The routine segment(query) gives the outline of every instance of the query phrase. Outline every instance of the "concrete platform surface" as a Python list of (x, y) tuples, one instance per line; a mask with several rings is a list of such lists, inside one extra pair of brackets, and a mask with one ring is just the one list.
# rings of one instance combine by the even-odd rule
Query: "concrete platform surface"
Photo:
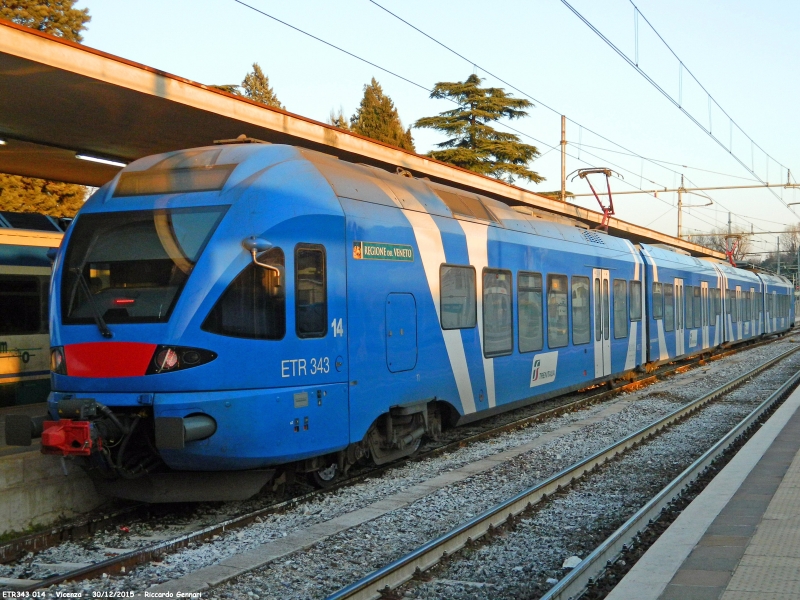
[(646, 553), (608, 596), (609, 600), (786, 600), (800, 598), (800, 410), (800, 390), (796, 390)]

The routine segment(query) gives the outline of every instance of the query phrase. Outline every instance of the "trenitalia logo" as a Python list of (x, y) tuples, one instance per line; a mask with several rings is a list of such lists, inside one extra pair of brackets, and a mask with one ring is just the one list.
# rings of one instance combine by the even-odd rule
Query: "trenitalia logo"
[(533, 360), (530, 382), (530, 387), (534, 387), (555, 381), (556, 377), (558, 357), (558, 351), (534, 355)]
[(535, 360), (533, 366), (533, 371), (531, 379), (531, 382), (537, 381), (539, 376), (539, 370), (541, 361), (539, 360)]

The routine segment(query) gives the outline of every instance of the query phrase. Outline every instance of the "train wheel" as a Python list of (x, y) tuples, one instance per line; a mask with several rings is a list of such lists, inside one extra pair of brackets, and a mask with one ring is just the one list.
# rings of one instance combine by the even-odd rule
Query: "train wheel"
[(314, 485), (320, 488), (327, 488), (333, 486), (339, 479), (340, 475), (337, 463), (333, 462), (328, 466), (312, 472), (309, 474), (311, 480)]

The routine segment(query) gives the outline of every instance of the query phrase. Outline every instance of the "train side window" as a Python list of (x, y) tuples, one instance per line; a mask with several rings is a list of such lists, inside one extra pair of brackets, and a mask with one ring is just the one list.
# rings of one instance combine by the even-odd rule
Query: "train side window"
[(40, 306), (41, 302), (39, 278), (34, 277), (14, 276), (0, 276), (0, 335), (18, 335), (39, 333), (41, 328), (41, 319)]
[(675, 325), (675, 312), (674, 289), (674, 284), (664, 284), (664, 327), (666, 332), (674, 331)]
[(751, 292), (747, 291), (745, 295), (746, 311), (746, 320), (751, 322), (752, 318), (752, 305)]
[(618, 279), (614, 279), (613, 284), (614, 327), (614, 338), (623, 338), (627, 337), (628, 331), (628, 308), (627, 303), (628, 293), (626, 280)]
[(663, 319), (664, 314), (663, 289), (663, 284), (655, 282), (652, 285), (652, 305), (653, 318), (657, 320)]
[(715, 320), (720, 313), (720, 290), (716, 288), (712, 288), (709, 290), (711, 305), (711, 317)]
[(747, 321), (747, 292), (741, 290), (739, 297), (739, 314), (741, 322)]
[(725, 290), (726, 306), (726, 314), (732, 317), (733, 313), (733, 294), (731, 290)]
[(543, 346), (543, 321), (542, 312), (543, 306), (542, 275), (538, 273), (527, 273), (519, 272), (517, 282), (518, 297), (519, 349), (521, 353), (541, 350)]
[(757, 302), (758, 294), (755, 290), (751, 290), (751, 320), (758, 320), (758, 307)]
[(322, 245), (298, 244), (295, 249), (295, 307), (296, 333), (299, 338), (316, 338), (325, 337), (327, 333), (327, 301), (325, 251)]
[(701, 290), (700, 286), (695, 286), (693, 289), (693, 319), (694, 327), (698, 328), (702, 326), (702, 318), (701, 295)]
[[(206, 318), (201, 328), (208, 332), (227, 336), (254, 339), (277, 340), (283, 339), (285, 332), (286, 315), (285, 304), (285, 285), (277, 285), (275, 273), (251, 263), (235, 278), (224, 292)], [(277, 267), (282, 271), (285, 263), (283, 251), (279, 248), (273, 248), (259, 256), (259, 261)]]
[(547, 275), (547, 308), (548, 330), (548, 346), (551, 348), (563, 347), (568, 345), (568, 287), (567, 276), (563, 275)]
[(488, 357), (512, 354), (513, 349), (512, 283), (510, 271), (484, 269), (483, 274), (483, 335), (484, 355)]
[(574, 345), (585, 344), (591, 342), (591, 323), (590, 290), (590, 281), (588, 277), (578, 276), (572, 276), (572, 340)]
[(684, 286), (685, 310), (684, 314), (685, 316), (685, 328), (690, 329), (693, 327), (693, 286)]
[(474, 328), (477, 323), (476, 294), (476, 273), (473, 267), (442, 265), (440, 269), (440, 302), (441, 322), (442, 330)]
[(639, 281), (630, 281), (630, 321), (640, 321), (642, 316), (641, 289), (642, 283)]

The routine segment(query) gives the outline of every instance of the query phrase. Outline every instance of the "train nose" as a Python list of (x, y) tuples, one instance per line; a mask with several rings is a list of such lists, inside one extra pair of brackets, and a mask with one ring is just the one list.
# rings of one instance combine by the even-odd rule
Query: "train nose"
[(72, 344), (53, 349), (53, 353), (60, 356), (55, 372), (74, 377), (97, 378), (111, 378), (144, 376), (176, 371), (203, 365), (217, 358), (217, 354), (207, 350), (180, 346), (162, 345), (134, 342), (107, 341)]

